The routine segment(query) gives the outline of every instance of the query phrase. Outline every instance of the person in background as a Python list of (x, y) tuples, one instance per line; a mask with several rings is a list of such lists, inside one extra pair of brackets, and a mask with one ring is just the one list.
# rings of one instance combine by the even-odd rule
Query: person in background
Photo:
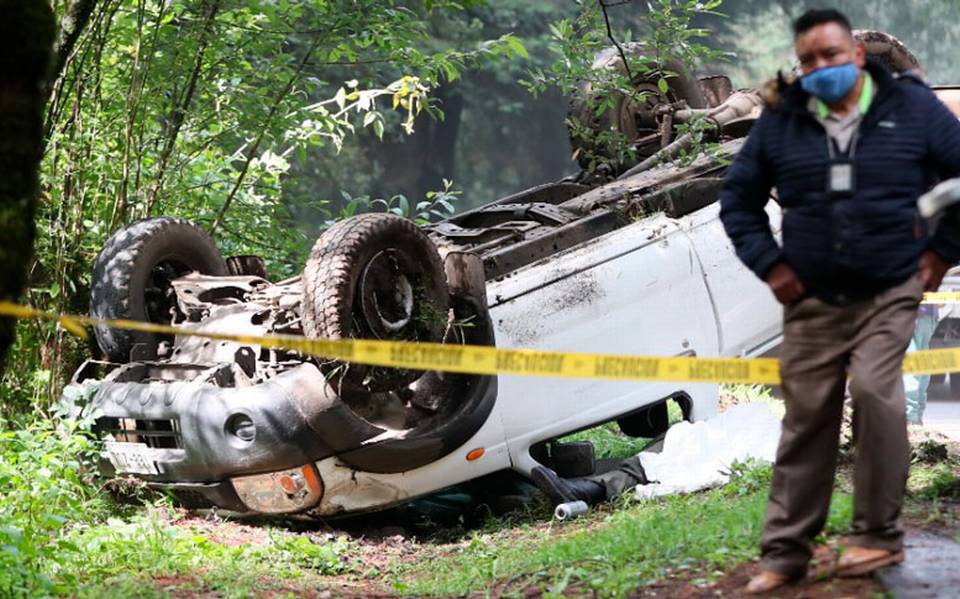
[[(918, 425), (922, 424), (922, 418), (926, 406), (930, 375), (905, 375), (906, 401), (906, 411), (908, 423)], [(938, 323), (938, 316), (939, 310), (936, 304), (923, 303), (919, 306), (917, 321), (909, 351), (920, 351), (929, 349), (931, 340)]]

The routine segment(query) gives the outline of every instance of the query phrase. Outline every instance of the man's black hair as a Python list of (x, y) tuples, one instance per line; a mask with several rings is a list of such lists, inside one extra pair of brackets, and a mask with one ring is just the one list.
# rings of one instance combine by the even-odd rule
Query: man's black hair
[(798, 36), (817, 26), (829, 23), (836, 23), (840, 25), (849, 32), (852, 33), (852, 27), (847, 17), (842, 13), (835, 9), (811, 9), (807, 11), (795, 20), (793, 24), (794, 36)]

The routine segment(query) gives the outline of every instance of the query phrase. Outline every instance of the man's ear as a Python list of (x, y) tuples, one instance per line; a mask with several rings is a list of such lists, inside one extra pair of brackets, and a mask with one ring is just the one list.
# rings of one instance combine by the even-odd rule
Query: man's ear
[(858, 40), (859, 41), (855, 41), (854, 56), (854, 62), (858, 68), (863, 69), (866, 64), (866, 51), (864, 43)]

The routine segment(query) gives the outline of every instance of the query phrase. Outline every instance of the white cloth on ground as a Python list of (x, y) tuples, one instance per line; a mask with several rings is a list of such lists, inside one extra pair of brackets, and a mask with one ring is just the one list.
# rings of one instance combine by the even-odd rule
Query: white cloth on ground
[(638, 455), (650, 484), (636, 485), (635, 496), (638, 500), (672, 494), (696, 491), (724, 484), (729, 480), (730, 466), (736, 462), (743, 462), (751, 458), (768, 462), (774, 462), (781, 432), (781, 421), (773, 415), (768, 405), (760, 403), (749, 403), (735, 406), (713, 418), (695, 423), (683, 422), (674, 425), (667, 431), (661, 453), (642, 452)]

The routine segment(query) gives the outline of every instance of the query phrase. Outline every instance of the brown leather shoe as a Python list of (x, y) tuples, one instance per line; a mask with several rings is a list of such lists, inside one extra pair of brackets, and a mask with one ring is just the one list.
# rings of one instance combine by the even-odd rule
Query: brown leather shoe
[(837, 573), (840, 577), (851, 577), (864, 576), (871, 573), (880, 568), (900, 563), (905, 559), (904, 551), (892, 551), (855, 546), (850, 546), (845, 549), (838, 562)]
[(781, 587), (792, 580), (788, 576), (772, 571), (761, 571), (760, 573), (752, 577), (749, 582), (744, 588), (744, 593), (748, 595), (756, 595), (770, 592)]

